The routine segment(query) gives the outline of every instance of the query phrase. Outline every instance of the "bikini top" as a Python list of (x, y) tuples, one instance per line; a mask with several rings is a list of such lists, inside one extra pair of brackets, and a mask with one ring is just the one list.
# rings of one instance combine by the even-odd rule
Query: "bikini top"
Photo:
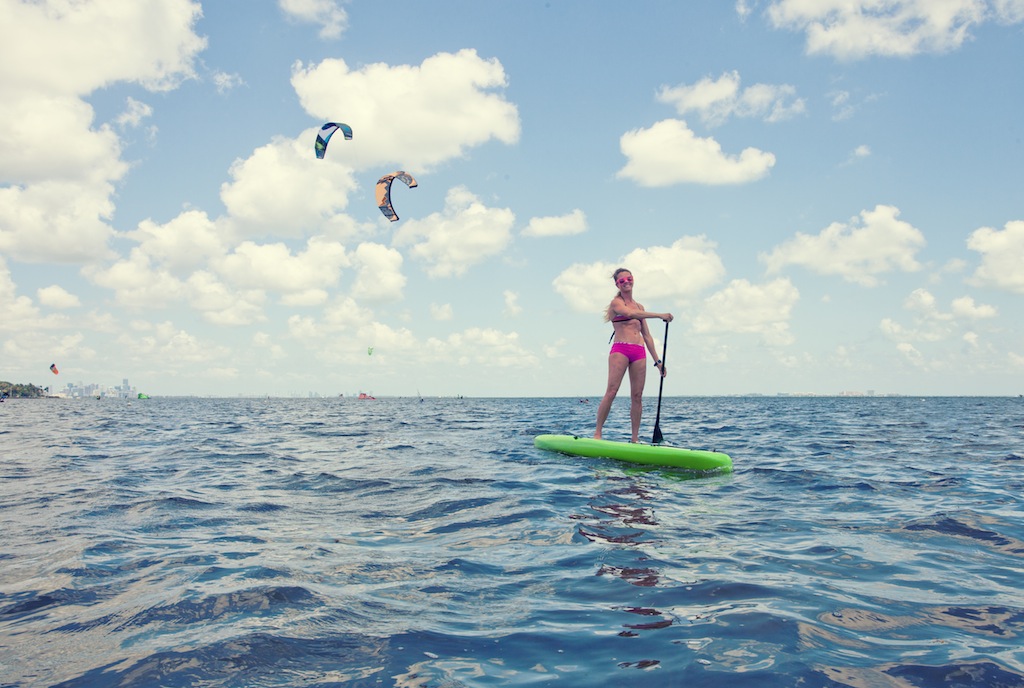
[[(628, 316), (623, 316), (619, 315), (621, 316), (616, 316), (612, 318), (610, 322), (615, 323), (624, 322), (634, 319)], [(614, 329), (613, 332), (609, 339), (610, 344), (613, 338), (615, 334)]]

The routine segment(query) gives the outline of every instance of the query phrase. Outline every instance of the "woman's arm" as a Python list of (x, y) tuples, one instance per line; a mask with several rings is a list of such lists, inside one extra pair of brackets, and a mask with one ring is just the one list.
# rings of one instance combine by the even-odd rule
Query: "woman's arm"
[(621, 308), (614, 309), (617, 314), (639, 320), (658, 318), (670, 323), (673, 319), (672, 313), (657, 313), (645, 311), (641, 304), (637, 304), (636, 308), (631, 309), (623, 303)]
[[(658, 367), (663, 377), (666, 373), (664, 365), (658, 355), (655, 343), (645, 320), (640, 320), (641, 329), (641, 333), (646, 345), (652, 356), (655, 367)], [(664, 314), (669, 316), (670, 319), (672, 314)]]

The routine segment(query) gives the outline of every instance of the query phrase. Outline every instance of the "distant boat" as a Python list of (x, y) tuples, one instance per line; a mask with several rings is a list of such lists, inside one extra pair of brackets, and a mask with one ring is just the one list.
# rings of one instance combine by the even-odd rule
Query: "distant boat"
[(137, 399), (148, 399), (150, 398), (149, 395), (143, 394), (145, 393), (138, 393)]
[(359, 401), (360, 400), (375, 400), (375, 397), (372, 396), (361, 392), (358, 396)]

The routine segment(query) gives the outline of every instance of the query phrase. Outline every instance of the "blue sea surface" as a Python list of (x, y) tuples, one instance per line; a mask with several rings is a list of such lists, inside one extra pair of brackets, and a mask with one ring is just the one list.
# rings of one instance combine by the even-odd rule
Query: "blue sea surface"
[[(668, 443), (726, 452), (734, 458), (734, 473), (703, 475), (551, 453), (534, 448), (533, 436), (545, 433), (592, 434), (596, 405), (577, 399), (286, 399), (10, 400), (0, 405), (0, 686), (395, 686), (406, 688), (477, 686), (769, 686), (899, 688), (918, 686), (1024, 686), (1024, 399), (1011, 398), (679, 398), (663, 400), (660, 426)], [(604, 438), (628, 440), (627, 399), (617, 401)], [(655, 408), (648, 400), (644, 434), (649, 435)]]

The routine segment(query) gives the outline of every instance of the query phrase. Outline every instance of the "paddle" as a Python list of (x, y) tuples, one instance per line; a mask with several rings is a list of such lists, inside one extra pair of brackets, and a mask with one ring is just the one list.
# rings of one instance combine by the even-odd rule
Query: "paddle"
[[(662, 393), (664, 380), (664, 375), (660, 376), (658, 403), (652, 442), (654, 444), (659, 444), (663, 442), (664, 438), (660, 429), (660, 413), (662, 397)], [(662, 371), (664, 369), (667, 353), (668, 321), (665, 321), (665, 329), (662, 353)]]

